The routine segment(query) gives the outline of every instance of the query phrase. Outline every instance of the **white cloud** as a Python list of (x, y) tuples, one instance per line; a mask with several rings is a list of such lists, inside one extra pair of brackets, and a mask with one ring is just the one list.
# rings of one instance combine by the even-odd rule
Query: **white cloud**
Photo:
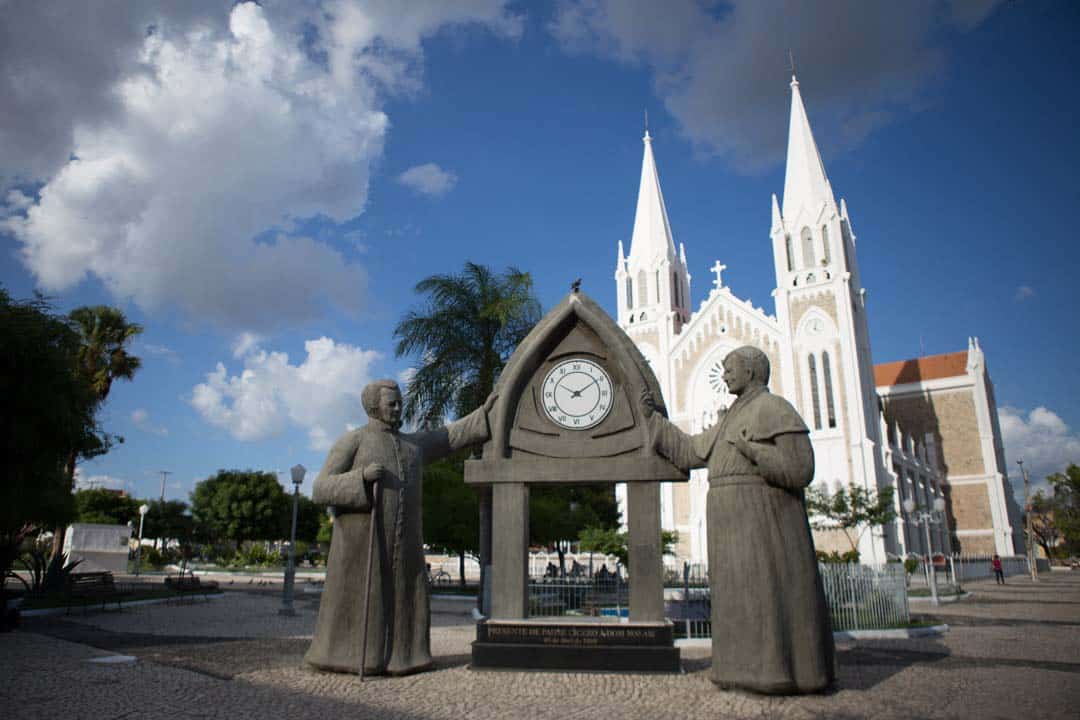
[(722, 4), (685, 0), (566, 0), (560, 4), (550, 29), (566, 49), (646, 66), (652, 73), (655, 91), (684, 134), (702, 151), (727, 157), (737, 169), (755, 173), (782, 160), (789, 114), (789, 50), (794, 54), (814, 130), (825, 137), (838, 129), (838, 136), (820, 144), (826, 149), (854, 145), (898, 112), (915, 106), (944, 66), (944, 54), (939, 45), (942, 31), (971, 29), (988, 16), (996, 2), (969, 0), (952, 6), (945, 3), (891, 3), (839, 0), (824, 2), (737, 0)]
[(454, 173), (445, 170), (433, 163), (428, 163), (421, 165), (415, 166), (405, 171), (398, 176), (398, 182), (421, 194), (433, 197), (438, 197), (446, 194), (456, 185), (457, 177)]
[(138, 408), (132, 411), (131, 416), (132, 423), (142, 431), (162, 436), (168, 435), (168, 429), (162, 425), (151, 422), (149, 412), (143, 408)]
[(1035, 295), (1035, 290), (1031, 287), (1027, 285), (1020, 285), (1016, 290), (1014, 297), (1015, 302), (1021, 302)]
[(1022, 459), (1031, 479), (1032, 487), (1046, 487), (1045, 478), (1051, 474), (1064, 471), (1070, 463), (1080, 463), (1080, 434), (1069, 427), (1058, 414), (1040, 405), (1026, 414), (1021, 410), (1009, 407), (1000, 407), (998, 415), (1010, 476), (1015, 487), (1022, 489), (1022, 481), (1016, 461)]
[(104, 488), (109, 489), (130, 491), (132, 486), (129, 481), (104, 474), (88, 475), (78, 466), (75, 471), (75, 487), (77, 490), (84, 489), (97, 489)]
[(256, 333), (248, 332), (241, 332), (235, 339), (232, 346), (232, 351), (233, 357), (238, 359), (243, 357), (253, 350), (257, 349), (264, 338)]
[(163, 359), (171, 363), (176, 364), (180, 362), (180, 358), (177, 352), (171, 348), (165, 345), (149, 343), (141, 343), (140, 348), (141, 352), (145, 354)]
[(335, 246), (292, 234), (298, 220), (316, 216), (340, 223), (363, 213), (373, 166), (380, 158), (389, 121), (381, 108), (385, 95), (419, 89), (423, 40), (449, 26), (476, 22), (508, 37), (520, 31), (520, 22), (505, 11), (502, 0), (415, 3), (404, 13), (396, 3), (329, 0), (324, 3), (239, 3), (225, 13), (220, 2), (176, 8), (173, 3), (108, 3), (100, 19), (91, 11), (69, 12), (69, 3), (22, 3), (4, 9), (0, 37), (20, 36), (16, 49), (0, 50), (0, 88), (14, 119), (0, 130), (0, 178), (29, 177), (42, 183), (31, 205), (9, 196), (4, 225), (21, 243), (23, 260), (44, 290), (61, 292), (89, 276), (99, 278), (117, 299), (133, 299), (144, 311), (175, 305), (191, 316), (230, 328), (262, 330), (301, 322), (322, 313), (328, 304), (350, 313), (363, 308), (367, 273)]
[(310, 448), (318, 450), (326, 449), (353, 422), (364, 415), (360, 399), (363, 387), (371, 380), (370, 367), (380, 357), (379, 353), (346, 344), (337, 344), (331, 338), (323, 337), (305, 342), (306, 358), (298, 365), (291, 365), (287, 354), (253, 348), (243, 357), (244, 369), (239, 375), (229, 375), (225, 365), (219, 362), (214, 370), (206, 375), (206, 381), (194, 386), (190, 402), (206, 422), (225, 429), (238, 440), (253, 441), (281, 435), (293, 426), (307, 431)]

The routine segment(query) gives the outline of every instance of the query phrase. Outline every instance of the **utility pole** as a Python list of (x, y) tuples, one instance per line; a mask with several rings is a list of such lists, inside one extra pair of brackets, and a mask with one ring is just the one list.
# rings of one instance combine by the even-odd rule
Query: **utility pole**
[(1031, 516), (1032, 508), (1030, 496), (1030, 485), (1028, 472), (1023, 466), (1023, 460), (1019, 459), (1017, 462), (1021, 470), (1024, 482), (1025, 510), (1025, 523), (1026, 527), (1025, 538), (1025, 546), (1026, 554), (1030, 575), (1033, 582), (1038, 582), (1037, 569), (1033, 549), (1032, 518)]
[(172, 471), (167, 471), (164, 470), (160, 471), (161, 476), (160, 491), (160, 500), (163, 504), (165, 497), (165, 488), (167, 476), (170, 474), (173, 474)]

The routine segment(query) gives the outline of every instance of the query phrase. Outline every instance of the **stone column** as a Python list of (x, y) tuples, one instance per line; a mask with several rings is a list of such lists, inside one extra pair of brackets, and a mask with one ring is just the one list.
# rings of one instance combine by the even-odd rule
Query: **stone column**
[(664, 618), (663, 586), (661, 549), (660, 494), (660, 484), (656, 482), (627, 482), (627, 498), (629, 541), (630, 602), (630, 621), (661, 622)]
[(525, 619), (528, 615), (528, 558), (529, 494), (527, 484), (515, 483), (494, 483), (492, 494), (492, 566), (491, 571), (492, 597), (490, 617), (494, 619)]

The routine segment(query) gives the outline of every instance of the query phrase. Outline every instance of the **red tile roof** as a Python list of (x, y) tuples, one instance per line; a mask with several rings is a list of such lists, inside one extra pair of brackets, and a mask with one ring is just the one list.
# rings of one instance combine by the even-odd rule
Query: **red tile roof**
[(956, 352), (878, 364), (874, 366), (875, 386), (888, 386), (958, 376), (966, 374), (968, 355), (967, 351)]

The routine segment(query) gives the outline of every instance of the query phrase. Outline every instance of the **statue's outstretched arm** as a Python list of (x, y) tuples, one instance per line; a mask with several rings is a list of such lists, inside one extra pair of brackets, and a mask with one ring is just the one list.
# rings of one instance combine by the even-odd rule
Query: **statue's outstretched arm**
[(669, 421), (659, 412), (652, 394), (647, 389), (642, 391), (640, 402), (643, 417), (649, 428), (650, 437), (653, 448), (677, 467), (686, 471), (706, 465), (716, 431), (715, 426), (697, 435), (688, 435)]

